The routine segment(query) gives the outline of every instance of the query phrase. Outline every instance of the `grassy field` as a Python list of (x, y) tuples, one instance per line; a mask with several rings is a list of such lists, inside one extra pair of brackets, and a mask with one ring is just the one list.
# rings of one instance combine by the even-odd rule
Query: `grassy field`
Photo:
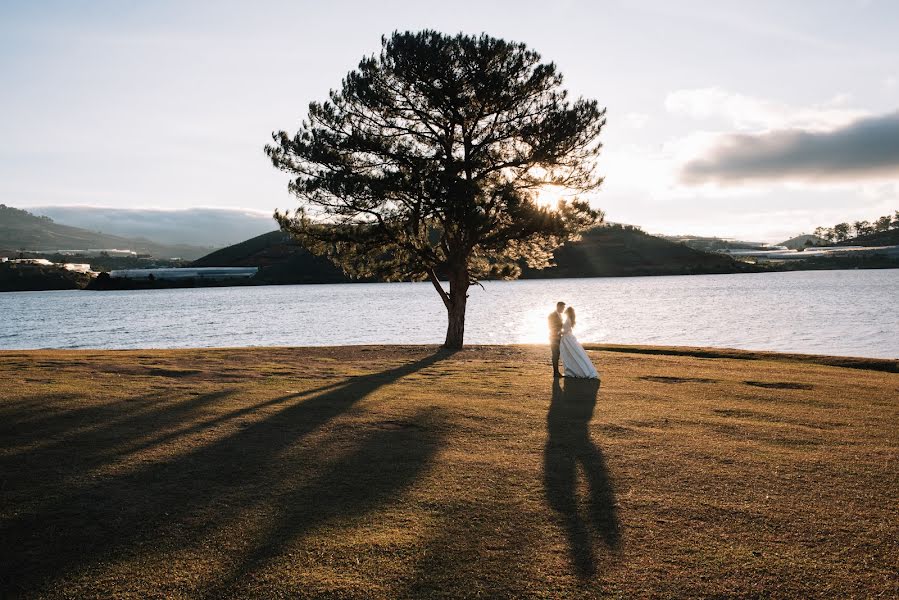
[(428, 347), (360, 347), (356, 348), (141, 351), (0, 351), (0, 597), (199, 597), (456, 598), (711, 597), (899, 597), (899, 379), (895, 362), (801, 357), (721, 351), (612, 347), (591, 351), (603, 383), (551, 379), (545, 349), (533, 347), (478, 347), (448, 355)]

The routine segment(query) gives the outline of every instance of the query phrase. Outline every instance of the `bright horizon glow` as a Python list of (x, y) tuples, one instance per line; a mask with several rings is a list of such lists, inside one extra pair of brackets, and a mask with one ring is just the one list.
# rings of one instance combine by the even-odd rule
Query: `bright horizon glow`
[[(899, 110), (899, 40), (895, 35), (899, 5), (880, 1), (830, 0), (812, 4), (763, 1), (745, 6), (686, 1), (675, 6), (658, 0), (637, 3), (566, 1), (551, 6), (533, 1), (428, 5), (402, 0), (385, 7), (355, 1), (330, 5), (274, 1), (252, 6), (225, 2), (214, 9), (201, 1), (160, 2), (6, 3), (0, 6), (0, 184), (0, 203), (18, 207), (86, 205), (117, 208), (164, 209), (222, 207), (270, 213), (297, 206), (286, 190), (288, 176), (275, 170), (261, 150), (274, 130), (296, 131), (310, 100), (321, 100), (362, 57), (378, 51), (381, 36), (395, 30), (433, 28), (448, 32), (481, 33), (522, 42), (559, 66), (571, 96), (593, 98), (609, 109), (596, 171), (606, 179), (599, 190), (582, 196), (614, 222), (635, 224), (652, 233), (705, 235), (774, 242), (836, 222), (869, 219), (895, 210), (899, 201), (899, 164), (876, 175), (825, 177), (754, 176), (750, 184), (711, 179), (695, 184), (682, 178), (685, 164), (710, 157), (720, 141), (795, 129), (826, 134), (865, 118), (879, 118)], [(554, 203), (552, 193), (543, 192), (540, 203)]]

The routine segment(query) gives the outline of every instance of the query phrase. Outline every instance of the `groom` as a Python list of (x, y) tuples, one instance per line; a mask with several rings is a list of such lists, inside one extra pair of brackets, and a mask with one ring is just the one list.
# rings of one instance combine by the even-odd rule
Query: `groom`
[(556, 306), (556, 310), (549, 315), (548, 319), (550, 348), (551, 350), (554, 378), (565, 377), (559, 370), (560, 344), (561, 335), (563, 324), (562, 317), (566, 304), (563, 302), (558, 302)]

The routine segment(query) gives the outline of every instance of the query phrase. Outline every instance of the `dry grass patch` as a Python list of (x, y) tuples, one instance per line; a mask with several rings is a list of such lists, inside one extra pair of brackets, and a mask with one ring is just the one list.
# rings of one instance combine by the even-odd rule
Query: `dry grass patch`
[(602, 375), (602, 386), (576, 380), (552, 381), (544, 349), (528, 347), (478, 347), (449, 355), (427, 347), (349, 347), (95, 352), (0, 352), (0, 597), (336, 597), (340, 598), (505, 597), (870, 597), (899, 595), (898, 378), (890, 361), (778, 356), (774, 354), (643, 348), (590, 351)]

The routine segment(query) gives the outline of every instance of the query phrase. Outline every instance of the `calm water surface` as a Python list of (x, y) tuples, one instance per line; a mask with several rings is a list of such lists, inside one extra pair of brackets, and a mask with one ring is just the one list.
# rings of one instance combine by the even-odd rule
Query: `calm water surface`
[[(557, 300), (564, 300), (578, 309), (577, 336), (586, 342), (711, 346), (809, 353), (899, 358), (899, 270), (857, 270), (698, 276), (572, 279), (545, 281), (489, 282), (471, 291), (465, 341), (472, 344), (543, 343), (546, 338), (546, 317)], [(445, 310), (430, 283), (399, 283), (247, 287), (103, 292), (72, 291), (0, 293), (0, 349), (57, 348), (165, 348), (188, 347), (375, 344), (429, 344), (442, 342), (445, 334)]]

